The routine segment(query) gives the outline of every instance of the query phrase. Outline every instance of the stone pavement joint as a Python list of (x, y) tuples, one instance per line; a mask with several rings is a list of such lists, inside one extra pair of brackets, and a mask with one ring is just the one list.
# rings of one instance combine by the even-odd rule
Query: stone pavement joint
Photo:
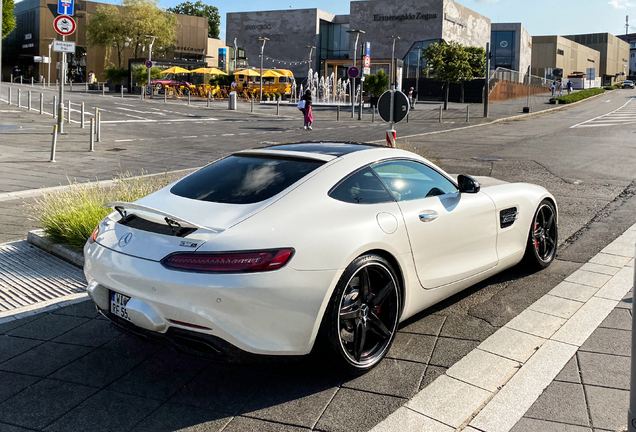
[[(411, 399), (403, 409), (398, 410), (375, 427), (371, 432), (425, 430), (421, 425), (432, 424), (431, 431), (445, 431), (443, 425), (460, 431), (508, 432), (515, 426), (578, 351), (611, 313), (621, 307), (621, 302), (633, 286), (634, 274), (634, 251), (636, 240), (636, 225), (634, 225), (589, 261), (595, 265), (583, 266), (564, 281), (487, 339), (471, 352)], [(576, 291), (580, 287), (584, 293)]]

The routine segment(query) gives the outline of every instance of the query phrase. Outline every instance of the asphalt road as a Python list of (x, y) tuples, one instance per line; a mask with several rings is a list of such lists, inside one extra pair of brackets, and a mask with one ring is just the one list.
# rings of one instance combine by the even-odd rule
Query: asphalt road
[[(417, 107), (409, 122), (398, 124), (399, 145), (407, 145), (439, 161), (447, 172), (491, 176), (507, 181), (523, 181), (543, 185), (556, 195), (559, 206), (560, 249), (555, 262), (545, 271), (529, 274), (518, 268), (511, 269), (461, 293), (410, 319), (402, 326), (388, 360), (363, 378), (348, 382), (329, 406), (318, 424), (324, 424), (325, 418), (336, 419), (326, 430), (343, 430), (347, 423), (337, 419), (359, 420), (355, 427), (346, 430), (368, 430), (368, 419), (363, 419), (354, 402), (377, 398), (393, 409), (465, 355), (487, 337), (564, 279), (636, 221), (636, 159), (634, 135), (636, 115), (633, 111), (635, 90), (612, 92), (553, 113), (487, 125), (475, 120), (471, 128), (436, 134), (425, 133), (463, 125), (459, 107), (440, 126), (434, 104)], [(386, 123), (370, 123), (368, 114), (361, 123), (342, 111), (340, 123), (335, 121), (336, 111), (316, 108), (316, 125), (312, 132), (303, 131), (301, 117), (293, 107), (288, 107), (277, 116), (275, 106), (259, 107), (251, 114), (249, 104), (239, 104), (239, 112), (228, 111), (225, 103), (213, 104), (212, 108), (188, 106), (182, 101), (166, 104), (161, 101), (144, 102), (98, 95), (78, 95), (76, 100), (99, 106), (104, 114), (102, 132), (104, 139), (95, 154), (80, 153), (78, 147), (88, 142), (86, 133), (71, 123), (68, 135), (61, 140), (59, 160), (54, 169), (41, 163), (48, 155), (50, 119), (46, 122), (34, 113), (24, 114), (15, 108), (0, 120), (21, 121), (31, 129), (1, 134), (0, 165), (15, 171), (32, 170), (43, 186), (53, 186), (60, 176), (73, 175), (79, 179), (101, 178), (116, 169), (145, 170), (152, 172), (196, 167), (228, 152), (272, 142), (287, 142), (305, 139), (367, 141), (383, 139)], [(0, 242), (25, 237), (30, 224), (22, 215), (22, 200), (0, 202), (0, 224), (11, 225), (11, 236), (0, 235)], [(28, 183), (27, 172), (23, 181), (14, 173), (14, 188)], [(309, 386), (300, 393), (316, 394)], [(12, 136), (12, 146), (6, 144), (6, 136)]]

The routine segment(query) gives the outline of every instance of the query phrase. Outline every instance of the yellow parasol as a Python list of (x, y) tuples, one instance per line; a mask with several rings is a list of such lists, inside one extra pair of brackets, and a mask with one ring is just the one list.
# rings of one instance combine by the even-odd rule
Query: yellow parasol
[(263, 77), (278, 77), (283, 76), (282, 74), (277, 72), (273, 70), (267, 70), (267, 71), (263, 73)]
[(236, 71), (232, 74), (237, 75), (258, 76), (260, 76), (260, 73), (252, 69), (246, 69), (242, 70)]
[(190, 71), (186, 69), (176, 66), (167, 69), (160, 72), (162, 74), (174, 73), (172, 74), (183, 73), (190, 73)]
[(203, 67), (201, 68), (189, 71), (192, 73), (200, 73), (204, 74), (221, 75), (226, 75), (228, 74), (219, 69), (214, 67), (206, 68)]

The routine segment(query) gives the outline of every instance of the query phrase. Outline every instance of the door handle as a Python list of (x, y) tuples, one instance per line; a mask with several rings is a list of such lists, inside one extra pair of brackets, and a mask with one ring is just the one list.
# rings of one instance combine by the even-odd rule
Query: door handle
[(419, 218), (421, 222), (431, 222), (437, 219), (439, 215), (438, 214), (437, 212), (431, 210), (427, 210), (419, 214)]

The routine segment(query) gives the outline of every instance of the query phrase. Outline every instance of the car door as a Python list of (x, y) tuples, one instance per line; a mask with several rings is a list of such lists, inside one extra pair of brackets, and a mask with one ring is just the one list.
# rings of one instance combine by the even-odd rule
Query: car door
[(455, 185), (444, 176), (432, 168), (418, 161), (406, 160), (393, 160), (371, 166), (393, 194), (400, 208), (407, 230), (417, 272), (421, 285), (425, 288), (434, 288), (450, 284), (483, 272), (497, 265), (498, 259), (496, 250), (497, 232), (495, 207), (493, 201), (484, 193), (460, 193)]

